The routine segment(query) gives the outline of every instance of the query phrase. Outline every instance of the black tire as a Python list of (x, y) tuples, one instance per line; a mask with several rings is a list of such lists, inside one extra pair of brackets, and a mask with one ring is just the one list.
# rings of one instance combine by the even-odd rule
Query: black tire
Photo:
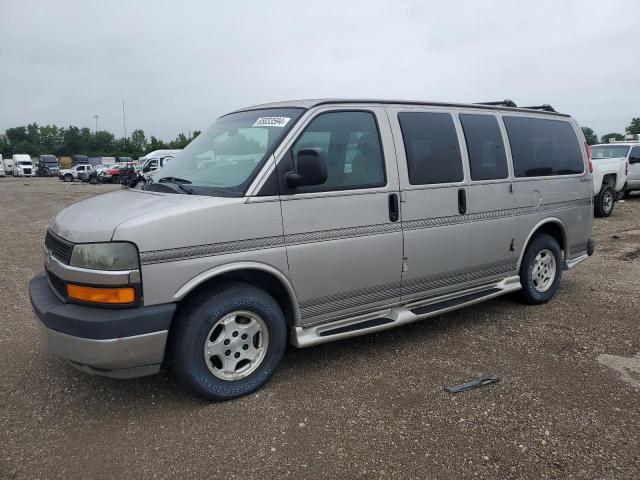
[[(562, 255), (561, 250), (556, 239), (549, 235), (545, 234), (536, 234), (531, 240), (523, 257), (519, 274), (522, 287), (521, 294), (522, 299), (527, 303), (532, 304), (539, 304), (547, 302), (555, 295), (560, 281), (562, 269)], [(552, 253), (555, 263), (555, 271), (551, 285), (544, 291), (540, 291), (536, 286), (536, 277), (534, 271), (534, 265), (536, 257), (545, 250)]]
[(596, 217), (606, 217), (610, 216), (612, 212), (614, 207), (615, 193), (612, 188), (608, 183), (604, 183), (601, 187), (600, 191), (594, 200), (594, 212)]
[(67, 182), (72, 182), (73, 180), (73, 176), (70, 174), (65, 174), (63, 178), (64, 181)]
[(630, 191), (625, 189), (624, 187), (622, 191), (616, 192), (616, 200), (622, 200), (626, 199), (629, 195)]
[[(245, 283), (229, 283), (201, 293), (188, 300), (185, 305), (181, 305), (174, 321), (175, 325), (171, 332), (169, 348), (169, 362), (176, 377), (183, 385), (196, 394), (210, 401), (224, 401), (240, 397), (251, 393), (265, 384), (278, 366), (286, 347), (287, 333), (285, 318), (277, 302), (263, 290)], [(268, 334), (268, 342), (264, 356), (253, 372), (238, 380), (225, 380), (214, 375), (207, 364), (204, 353), (204, 347), (211, 330), (220, 319), (232, 312), (243, 310), (259, 315), (266, 325)]]

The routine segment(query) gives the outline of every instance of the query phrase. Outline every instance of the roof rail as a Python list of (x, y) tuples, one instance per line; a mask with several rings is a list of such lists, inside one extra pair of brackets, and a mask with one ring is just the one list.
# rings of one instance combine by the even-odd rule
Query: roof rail
[(544, 105), (536, 106), (530, 106), (520, 107), (526, 109), (538, 110), (542, 110), (550, 112), (557, 112), (551, 105), (547, 104), (542, 104)]
[(477, 102), (475, 103), (481, 105), (498, 106), (503, 106), (508, 107), (517, 108), (517, 105), (512, 100), (506, 99), (504, 100), (499, 101), (481, 102)]

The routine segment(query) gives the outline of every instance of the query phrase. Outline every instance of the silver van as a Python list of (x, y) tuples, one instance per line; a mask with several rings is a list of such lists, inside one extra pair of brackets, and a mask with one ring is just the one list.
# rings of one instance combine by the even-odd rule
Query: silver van
[(371, 100), (307, 100), (255, 106), (224, 115), (183, 150), (142, 190), (121, 190), (86, 199), (61, 211), (52, 221), (43, 246), (45, 271), (30, 281), (30, 297), (42, 335), (52, 351), (83, 371), (120, 378), (153, 374), (166, 364), (186, 387), (209, 400), (226, 400), (250, 393), (264, 384), (278, 366), (287, 343), (302, 347), (387, 329), (516, 291), (531, 305), (546, 302), (556, 293), (562, 270), (575, 266), (593, 253), (592, 228), (593, 202), (590, 162), (581, 129), (570, 116), (557, 113), (549, 106), (518, 108), (512, 103), (458, 104)]

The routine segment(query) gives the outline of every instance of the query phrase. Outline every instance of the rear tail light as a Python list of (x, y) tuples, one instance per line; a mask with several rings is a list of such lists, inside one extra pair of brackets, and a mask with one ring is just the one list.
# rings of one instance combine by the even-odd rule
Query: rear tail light
[(589, 144), (585, 142), (585, 150), (588, 161), (588, 163), (589, 173), (593, 173), (593, 167), (591, 159), (591, 155), (590, 148)]

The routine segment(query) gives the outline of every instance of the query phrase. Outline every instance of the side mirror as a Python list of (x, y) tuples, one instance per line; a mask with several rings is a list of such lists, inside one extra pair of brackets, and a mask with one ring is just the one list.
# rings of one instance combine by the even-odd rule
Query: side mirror
[(143, 172), (148, 172), (150, 171), (150, 167), (149, 165), (145, 165), (143, 168)]
[(310, 186), (322, 184), (327, 180), (327, 166), (323, 150), (319, 148), (307, 148), (299, 151), (296, 157), (296, 171), (290, 171), (285, 174), (285, 180), (288, 186), (292, 188), (303, 186)]

